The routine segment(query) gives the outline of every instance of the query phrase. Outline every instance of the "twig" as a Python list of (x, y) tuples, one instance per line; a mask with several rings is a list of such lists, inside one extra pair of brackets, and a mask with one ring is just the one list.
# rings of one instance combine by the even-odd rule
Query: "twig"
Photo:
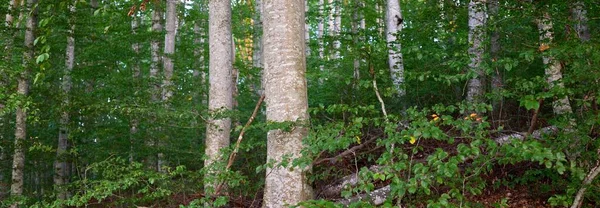
[(374, 137), (369, 140), (366, 141), (359, 145), (358, 145), (346, 150), (343, 152), (335, 156), (334, 157), (321, 159), (313, 163), (313, 165), (317, 165), (322, 163), (328, 161), (333, 164), (334, 163), (340, 158), (344, 157), (350, 154), (354, 154), (357, 150), (362, 148), (368, 144), (378, 139), (378, 137)]
[(578, 191), (576, 195), (573, 203), (571, 207), (572, 208), (579, 208), (581, 205), (583, 201), (583, 197), (587, 188), (587, 187), (597, 176), (600, 172), (600, 149), (598, 149), (598, 153), (599, 159), (596, 163), (595, 167), (590, 170), (590, 171), (585, 178), (582, 184), (582, 186)]
[(537, 123), (538, 116), (542, 105), (543, 103), (543, 99), (539, 99), (538, 103), (539, 105), (537, 109), (534, 112), (533, 116), (531, 120), (530, 126), (527, 133), (526, 133), (525, 137), (527, 137), (532, 134), (534, 130)]
[[(262, 103), (265, 98), (265, 97), (264, 93), (259, 99), (251, 116), (247, 122), (241, 130), (236, 142), (235, 147), (233, 151), (229, 156), (229, 157), (225, 172), (229, 171), (239, 150), (239, 147), (242, 140), (245, 132), (246, 130), (254, 120)], [(215, 195), (219, 195), (220, 191), (222, 188), (225, 182), (221, 182), (217, 187), (215, 191)]]

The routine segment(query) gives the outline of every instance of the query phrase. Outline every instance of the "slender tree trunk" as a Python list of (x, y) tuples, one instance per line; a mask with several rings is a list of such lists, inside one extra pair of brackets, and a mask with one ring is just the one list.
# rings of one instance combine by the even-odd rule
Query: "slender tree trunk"
[(275, 161), (274, 167), (267, 167), (263, 207), (281, 207), (287, 205), (293, 205), (312, 198), (312, 191), (306, 180), (306, 173), (310, 171), (310, 167), (303, 168), (297, 167), (283, 167), (278, 165), (282, 163), (289, 164), (296, 158), (300, 157), (300, 152), (303, 147), (302, 140), (307, 136), (308, 130), (306, 123), (308, 119), (307, 88), (305, 74), (306, 70), (304, 28), (304, 0), (264, 0), (264, 56), (266, 76), (266, 86), (265, 91), (266, 95), (267, 117), (267, 122), (296, 122), (293, 128), (288, 131), (281, 129), (270, 130), (267, 135), (267, 161)]
[(584, 1), (578, 1), (573, 3), (572, 10), (572, 15), (575, 22), (575, 27), (574, 27), (578, 35), (578, 36), (582, 42), (586, 42), (590, 40), (591, 36), (590, 37), (590, 32), (588, 28), (588, 23), (587, 12)]
[[(500, 36), (497, 23), (498, 19), (499, 0), (488, 0), (488, 6), (489, 16), (493, 22), (491, 26), (490, 49), (490, 56), (492, 62), (497, 62), (499, 58), (500, 44), (499, 40)], [(500, 119), (500, 115), (503, 102), (503, 98), (500, 94), (503, 87), (503, 82), (501, 69), (496, 65), (493, 70), (494, 70), (491, 79), (491, 88), (493, 95), (499, 96), (492, 101), (493, 112), (493, 116), (498, 115), (496, 119)]]
[[(177, 0), (167, 0), (165, 30), (166, 30), (164, 43), (164, 47), (162, 59), (163, 65), (163, 81), (161, 86), (162, 90), (161, 99), (164, 106), (168, 107), (169, 100), (173, 93), (171, 89), (172, 85), (172, 78), (174, 70), (174, 65), (172, 59), (172, 57), (175, 51), (175, 41), (177, 29)], [(157, 168), (158, 172), (164, 172), (166, 171), (162, 168), (167, 165), (167, 163), (163, 152), (159, 152), (157, 155)], [(163, 138), (159, 139), (158, 146), (163, 148), (165, 141), (161, 140), (168, 140), (168, 138)]]
[[(545, 54), (543, 58), (543, 62), (546, 67), (545, 69), (545, 73), (547, 77), (547, 81), (551, 88), (555, 87), (560, 88), (565, 88), (561, 81), (562, 77), (562, 66), (559, 61), (555, 60), (555, 57)], [(540, 37), (541, 47), (539, 48), (543, 48), (546, 46), (550, 47), (553, 39), (553, 26), (551, 17), (548, 12), (544, 12), (543, 17), (538, 22), (538, 28), (540, 32)], [(572, 109), (569, 100), (568, 96), (565, 96), (553, 101), (553, 110), (556, 115), (559, 115), (568, 113), (572, 113)]]
[(221, 159), (220, 150), (229, 146), (230, 142), (230, 138), (231, 118), (222, 118), (222, 113), (232, 109), (233, 103), (233, 91), (232, 80), (233, 61), (231, 21), (231, 7), (230, 0), (214, 0), (209, 2), (209, 47), (210, 51), (209, 62), (209, 101), (208, 108), (212, 118), (208, 119), (206, 134), (206, 153), (205, 167), (209, 168), (205, 180), (205, 193), (213, 193), (218, 181), (216, 176), (220, 174), (214, 163), (218, 163)]
[[(363, 37), (359, 35), (359, 31), (364, 30), (365, 22), (363, 13), (358, 12), (362, 10), (363, 4), (362, 0), (355, 0), (355, 4), (356, 8), (354, 9), (352, 27), (353, 41), (355, 49), (352, 50), (358, 51), (361, 48), (358, 49), (359, 41), (364, 41)], [(353, 86), (356, 87), (360, 79), (360, 61), (361, 63), (360, 54), (356, 52), (353, 62), (353, 74), (354, 82)]]
[[(4, 58), (7, 65), (12, 64), (12, 55), (14, 32), (9, 32), (10, 37), (6, 39), (5, 46), (4, 51), (5, 49), (6, 54)], [(15, 0), (9, 0), (8, 11), (5, 18), (5, 25), (7, 29), (12, 30), (13, 28), (13, 14), (15, 10), (16, 3)], [(5, 183), (5, 172), (0, 170), (0, 202), (4, 199), (9, 189), (7, 183)], [(0, 93), (9, 93), (8, 89), (9, 83), (8, 75), (3, 69), (0, 73), (0, 90), (3, 90)], [(8, 130), (8, 116), (0, 116), (0, 129), (4, 130)], [(0, 162), (0, 166), (3, 166), (3, 163), (6, 157), (6, 151), (4, 146), (0, 145)], [(0, 101), (0, 112), (5, 107), (6, 103), (4, 101)], [(5, 135), (4, 131), (0, 135), (0, 143), (1, 145)]]
[(339, 39), (339, 35), (341, 31), (341, 8), (340, 4), (342, 4), (337, 0), (329, 0), (329, 5), (332, 10), (329, 14), (329, 23), (328, 27), (329, 31), (329, 35), (333, 37), (334, 38), (333, 47), (333, 53), (330, 54), (332, 60), (338, 59), (340, 55), (340, 54), (339, 50), (341, 46), (341, 42)]
[(485, 31), (484, 28), (486, 21), (485, 3), (481, 0), (471, 0), (469, 4), (469, 40), (470, 46), (468, 51), (471, 61), (469, 65), (469, 70), (475, 74), (475, 77), (470, 79), (468, 83), (467, 101), (471, 103), (476, 103), (481, 102), (484, 94), (484, 81), (485, 75), (484, 71), (481, 67), (481, 63), (483, 62), (484, 52), (484, 45), (483, 47)]
[(261, 74), (260, 78), (261, 80), (260, 87), (258, 87), (256, 91), (259, 96), (264, 93), (264, 82), (263, 57), (263, 41), (262, 36), (263, 22), (262, 15), (263, 17), (262, 10), (262, 0), (255, 0), (255, 9), (254, 7), (255, 12), (254, 17), (254, 21), (253, 48), (253, 67), (262, 71), (259, 73)]
[(403, 22), (401, 8), (398, 0), (387, 0), (386, 13), (386, 38), (388, 46), (388, 62), (392, 80), (395, 91), (396, 96), (401, 99), (405, 96), (404, 83), (404, 69), (403, 56), (401, 50), (401, 43), (397, 38), (399, 37), (402, 30)]
[[(24, 13), (27, 17), (24, 41), (25, 50), (23, 56), (23, 71), (19, 74), (18, 79), (17, 93), (21, 101), (16, 110), (16, 120), (15, 143), (14, 147), (15, 151), (13, 158), (11, 194), (13, 196), (21, 196), (23, 192), (23, 174), (25, 162), (25, 157), (24, 150), (26, 149), (25, 145), (27, 122), (26, 100), (28, 95), (29, 83), (29, 74), (34, 64), (33, 57), (34, 45), (33, 47), (35, 20), (35, 12), (33, 11), (33, 7), (37, 2), (37, 0), (27, 0), (27, 4)], [(18, 207), (14, 203), (11, 207)]]
[[(324, 7), (325, 1), (323, 0), (319, 0), (319, 8), (318, 15), (319, 13), (317, 29), (318, 48), (319, 54), (319, 69), (322, 74), (324, 71), (324, 65), (322, 64), (325, 60), (323, 59), (325, 58), (324, 53), (324, 31), (325, 33), (324, 25), (325, 20)], [(323, 79), (319, 77), (319, 84), (323, 84)]]
[[(140, 86), (139, 84), (141, 77), (141, 71), (138, 59), (140, 51), (140, 45), (137, 39), (138, 30), (139, 26), (138, 14), (137, 13), (132, 16), (131, 24), (131, 28), (134, 38), (133, 42), (131, 46), (133, 53), (134, 51), (135, 57), (132, 64), (133, 76), (133, 85), (136, 92), (140, 90)], [(135, 162), (134, 147), (136, 143), (136, 139), (138, 132), (139, 120), (137, 119), (137, 115), (131, 115), (130, 128), (130, 145), (129, 162)]]
[(69, 7), (70, 12), (69, 23), (70, 28), (68, 32), (67, 39), (65, 69), (63, 74), (61, 87), (63, 99), (58, 141), (58, 145), (56, 155), (56, 160), (54, 166), (55, 172), (54, 179), (54, 183), (58, 190), (57, 199), (66, 199), (68, 195), (66, 188), (62, 186), (67, 185), (69, 176), (68, 155), (69, 126), (70, 118), (69, 112), (70, 102), (70, 93), (72, 85), (71, 77), (71, 73), (73, 69), (75, 57), (75, 41), (74, 37), (75, 23), (74, 24), (75, 18), (76, 6), (77, 0), (75, 0)]
[[(308, 19), (306, 19), (305, 22), (305, 34), (306, 52), (306, 57), (310, 56), (311, 53), (310, 48), (310, 27)], [(305, 0), (305, 14), (306, 18), (309, 11), (309, 5), (308, 0)]]
[[(156, 103), (159, 101), (160, 89), (158, 78), (160, 64), (162, 60), (160, 54), (160, 42), (158, 38), (154, 37), (151, 42), (150, 52), (151, 54), (151, 60), (149, 73), (150, 81), (152, 86), (151, 93), (151, 99), (152, 103)], [(152, 31), (156, 34), (161, 33), (163, 29), (162, 22), (162, 14), (159, 3), (154, 4), (154, 9), (152, 13)], [(160, 171), (158, 162), (157, 155), (153, 155), (148, 157), (147, 161), (149, 168), (155, 170)], [(150, 138), (146, 140), (146, 145), (151, 148), (156, 147), (157, 143), (156, 138)]]

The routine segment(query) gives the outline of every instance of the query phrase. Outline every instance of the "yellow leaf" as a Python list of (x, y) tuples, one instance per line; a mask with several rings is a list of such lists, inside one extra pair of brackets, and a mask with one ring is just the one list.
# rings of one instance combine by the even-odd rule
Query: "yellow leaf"
[(472, 113), (472, 115), (471, 113), (469, 117), (474, 118), (478, 115), (476, 113)]
[(361, 144), (361, 138), (358, 136), (355, 137), (358, 144)]
[(410, 144), (414, 144), (416, 142), (416, 138), (412, 136), (411, 135), (409, 142)]

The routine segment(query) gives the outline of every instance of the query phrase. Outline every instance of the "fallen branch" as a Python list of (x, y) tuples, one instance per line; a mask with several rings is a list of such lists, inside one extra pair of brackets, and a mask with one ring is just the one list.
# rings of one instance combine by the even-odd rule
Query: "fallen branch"
[[(228, 161), (225, 172), (229, 171), (232, 165), (239, 150), (240, 145), (246, 130), (254, 120), (262, 103), (265, 98), (265, 97), (264, 93), (259, 99), (251, 116), (247, 122), (241, 130), (236, 142), (234, 149), (230, 155)], [(224, 181), (219, 184), (215, 190), (215, 195), (219, 195), (220, 192), (225, 182)]]
[(600, 172), (600, 149), (598, 149), (598, 153), (599, 159), (596, 163), (595, 167), (591, 169), (589, 173), (586, 176), (582, 184), (582, 186), (578, 191), (576, 195), (573, 203), (571, 207), (572, 208), (579, 208), (581, 205), (583, 201), (583, 197), (586, 191), (588, 185), (597, 177)]
[(361, 194), (351, 198), (338, 201), (338, 203), (342, 204), (346, 206), (350, 205), (350, 204), (355, 202), (367, 200), (372, 204), (376, 206), (383, 204), (386, 201), (391, 189), (390, 185), (388, 185), (367, 194)]
[(336, 163), (339, 159), (344, 157), (350, 154), (354, 153), (358, 150), (364, 147), (368, 144), (371, 143), (377, 139), (379, 138), (377, 136), (366, 141), (359, 145), (358, 145), (346, 150), (343, 152), (333, 157), (329, 158), (325, 158), (318, 160), (313, 163), (313, 165), (317, 165), (328, 161), (332, 164)]
[[(322, 190), (317, 196), (320, 198), (332, 198), (339, 197), (341, 192), (344, 188), (356, 186), (359, 181), (358, 174), (356, 173), (344, 177), (334, 184), (329, 185), (322, 189)], [(372, 192), (355, 196), (348, 199), (342, 199), (338, 201), (338, 202), (346, 205), (366, 198), (370, 197), (372, 203), (379, 200), (381, 196), (388, 196), (381, 193), (389, 193), (389, 185), (381, 188), (377, 189)], [(526, 138), (527, 132), (518, 132), (520, 133), (515, 133), (498, 137), (494, 139), (498, 144), (502, 145), (510, 143), (511, 140), (514, 139), (524, 140)], [(530, 134), (531, 137), (537, 139), (541, 139), (543, 134), (544, 135), (548, 134), (551, 135), (558, 133), (558, 128), (555, 126), (549, 126), (537, 130)], [(372, 172), (380, 173), (383, 167), (374, 165), (369, 168)], [(600, 168), (598, 168), (597, 172), (600, 172)], [(385, 197), (381, 200), (385, 201)]]

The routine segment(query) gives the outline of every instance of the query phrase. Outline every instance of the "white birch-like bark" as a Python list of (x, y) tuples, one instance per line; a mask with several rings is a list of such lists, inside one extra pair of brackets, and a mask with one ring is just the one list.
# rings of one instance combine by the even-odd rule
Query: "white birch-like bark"
[(254, 31), (253, 40), (253, 67), (258, 68), (263, 68), (262, 58), (263, 54), (262, 43), (263, 45), (262, 38), (263, 21), (262, 16), (262, 0), (255, 0), (255, 9), (254, 7), (255, 13), (253, 19), (253, 27)]
[(205, 153), (207, 158), (204, 163), (209, 169), (205, 177), (205, 192), (212, 193), (217, 183), (215, 176), (221, 174), (215, 169), (210, 167), (221, 160), (220, 150), (229, 146), (230, 142), (230, 137), (231, 119), (222, 117), (221, 113), (232, 109), (233, 105), (233, 81), (232, 77), (233, 65), (233, 43), (231, 25), (231, 7), (230, 0), (213, 0), (209, 2), (209, 48), (210, 52), (209, 61), (209, 100), (208, 109), (211, 114), (211, 118), (207, 120), (206, 141), (206, 146)]
[[(562, 75), (562, 66), (559, 61), (555, 60), (555, 57), (545, 54), (543, 57), (543, 62), (545, 66), (545, 74), (547, 77), (547, 81), (550, 87), (564, 88), (562, 81), (561, 83)], [(539, 38), (542, 46), (546, 46), (550, 47), (553, 39), (553, 25), (551, 17), (548, 12), (544, 12), (543, 16), (538, 22), (538, 27), (540, 34)], [(565, 96), (553, 101), (553, 112), (557, 115), (572, 113), (572, 109), (569, 100), (568, 96)]]
[[(324, 23), (325, 25), (324, 7), (325, 1), (323, 0), (319, 0), (319, 9), (318, 13), (319, 15), (318, 19), (317, 32), (318, 43), (319, 59), (319, 63), (325, 62), (324, 61), (324, 39), (323, 41), (324, 33)], [(324, 65), (320, 63), (319, 67), (320, 73), (324, 72)], [(320, 78), (318, 83), (322, 84), (322, 79)]]
[(577, 31), (578, 36), (582, 42), (586, 42), (590, 40), (591, 36), (590, 37), (590, 32), (588, 28), (588, 23), (587, 12), (584, 1), (576, 1), (575, 3), (574, 1), (572, 8), (572, 12), (573, 18), (575, 22), (574, 26), (576, 33)]
[(267, 118), (267, 122), (296, 122), (291, 130), (287, 131), (280, 129), (270, 130), (267, 135), (267, 161), (275, 163), (266, 169), (266, 175), (263, 207), (271, 208), (292, 205), (312, 198), (312, 189), (307, 183), (306, 173), (310, 170), (310, 166), (305, 168), (286, 166), (282, 166), (281, 163), (291, 164), (292, 160), (301, 156), (302, 140), (307, 136), (308, 130), (306, 124), (308, 117), (307, 109), (308, 105), (307, 96), (305, 48), (304, 27), (305, 18), (304, 13), (304, 0), (264, 0), (263, 4), (264, 10), (264, 60), (266, 75), (266, 84), (265, 89)]
[[(16, 112), (16, 117), (15, 144), (14, 146), (15, 152), (13, 156), (12, 175), (11, 194), (13, 196), (21, 196), (23, 192), (23, 186), (24, 178), (23, 174), (25, 162), (25, 156), (24, 152), (25, 148), (25, 142), (27, 130), (27, 111), (25, 105), (25, 100), (28, 95), (29, 87), (29, 74), (34, 64), (33, 57), (33, 52), (34, 48), (33, 43), (34, 39), (35, 16), (35, 12), (33, 11), (33, 7), (37, 2), (37, 0), (27, 0), (25, 11), (23, 12), (26, 18), (24, 41), (25, 49), (23, 55), (23, 71), (19, 74), (18, 79), (17, 93), (22, 101), (17, 107)], [(18, 207), (14, 203), (11, 207)]]
[(339, 50), (341, 46), (341, 42), (339, 39), (339, 35), (341, 31), (341, 8), (339, 0), (328, 0), (329, 6), (331, 10), (329, 13), (329, 17), (328, 24), (329, 35), (333, 37), (334, 38), (333, 45), (333, 53), (330, 54), (331, 59), (334, 60), (338, 58), (339, 58), (340, 54)]
[(56, 154), (56, 159), (54, 165), (54, 169), (55, 173), (54, 178), (54, 184), (58, 190), (57, 199), (66, 199), (69, 194), (64, 186), (68, 183), (69, 172), (70, 173), (67, 161), (68, 154), (67, 153), (69, 144), (68, 140), (70, 131), (69, 127), (70, 117), (68, 109), (70, 106), (70, 93), (72, 85), (71, 77), (71, 73), (73, 69), (75, 57), (75, 40), (74, 36), (75, 26), (75, 16), (77, 0), (74, 0), (69, 7), (70, 16), (68, 21), (70, 27), (67, 35), (67, 39), (65, 67), (64, 73), (62, 79), (61, 87), (63, 99), (62, 100), (62, 108), (59, 131), (58, 144)]
[(396, 96), (400, 98), (404, 97), (405, 93), (404, 86), (404, 69), (403, 56), (401, 50), (401, 43), (398, 39), (403, 26), (403, 22), (400, 4), (399, 5), (399, 0), (387, 0), (386, 11), (386, 39), (388, 47), (388, 62), (392, 80), (395, 91)]
[(484, 40), (485, 32), (484, 27), (486, 23), (486, 18), (485, 5), (483, 0), (470, 0), (468, 9), (469, 13), (468, 26), (469, 24), (469, 36), (468, 34), (469, 46), (468, 53), (470, 57), (469, 70), (475, 74), (475, 77), (470, 79), (468, 83), (467, 97), (467, 101), (471, 103), (481, 102), (484, 94), (484, 79), (485, 74), (481, 66), (483, 62), (484, 52)]

